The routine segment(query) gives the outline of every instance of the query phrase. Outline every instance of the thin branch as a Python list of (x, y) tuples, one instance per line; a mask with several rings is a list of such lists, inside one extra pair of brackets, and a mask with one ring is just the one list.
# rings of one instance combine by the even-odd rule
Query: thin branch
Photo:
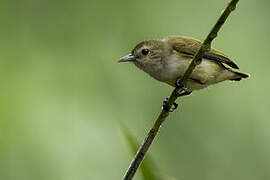
[[(163, 108), (153, 126), (150, 131), (149, 131), (147, 136), (140, 147), (139, 148), (126, 173), (123, 178), (125, 180), (132, 180), (132, 179), (136, 172), (144, 157), (158, 132), (161, 125), (170, 113), (164, 109), (171, 109), (172, 106), (175, 101), (178, 97), (177, 95), (181, 92), (185, 90), (184, 89), (180, 87), (176, 87), (171, 94), (165, 108)], [(204, 53), (210, 50), (211, 48), (211, 43), (217, 36), (217, 34), (221, 27), (224, 23), (232, 11), (236, 8), (236, 4), (237, 4), (239, 0), (231, 0), (231, 1), (227, 6), (206, 38), (190, 64), (187, 69), (184, 75), (181, 79), (182, 84), (186, 84), (191, 74), (195, 68), (195, 67), (201, 63)]]

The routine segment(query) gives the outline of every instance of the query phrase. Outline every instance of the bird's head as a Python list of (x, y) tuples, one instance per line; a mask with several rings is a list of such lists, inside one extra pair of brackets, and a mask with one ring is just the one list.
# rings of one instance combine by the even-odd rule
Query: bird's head
[(118, 62), (132, 62), (138, 67), (141, 69), (145, 70), (145, 68), (154, 67), (152, 66), (157, 65), (163, 63), (163, 61), (164, 57), (168, 56), (169, 50), (168, 46), (167, 45), (164, 41), (160, 40), (147, 40), (149, 41), (144, 41), (136, 45), (131, 52), (131, 53), (119, 59)]

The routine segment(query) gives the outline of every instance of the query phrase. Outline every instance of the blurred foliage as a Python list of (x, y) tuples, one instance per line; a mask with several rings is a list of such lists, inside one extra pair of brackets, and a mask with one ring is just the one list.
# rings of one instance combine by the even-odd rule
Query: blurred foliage
[[(136, 175), (140, 172), (141, 172), (143, 180), (157, 180), (161, 175), (153, 161), (150, 159), (150, 155), (148, 154), (149, 155), (145, 157), (142, 163), (139, 168), (140, 170)], [(140, 145), (140, 144), (130, 132), (126, 126), (122, 123), (121, 126), (121, 130), (127, 142), (127, 145), (131, 152), (131, 158), (133, 159)]]
[[(130, 64), (117, 64), (116, 60), (130, 51), (133, 46), (142, 40), (160, 38), (173, 34), (186, 35), (201, 39), (205, 37), (228, 1), (206, 0), (202, 1), (188, 0), (157, 1), (149, 0), (126, 1), (122, 0), (109, 1), (65, 0), (3, 0), (0, 4), (0, 17), (2, 24), (0, 29), (1, 47), (0, 62), (0, 180), (56, 180), (121, 179), (131, 159), (123, 143), (119, 129), (119, 122), (124, 122), (138, 140), (142, 140), (158, 114), (163, 100), (171, 92), (172, 88), (153, 79)], [(240, 1), (236, 10), (231, 15), (212, 45), (223, 51), (237, 63), (243, 72), (250, 73), (251, 77), (240, 82), (225, 82), (195, 93), (190, 97), (181, 99), (179, 109), (171, 115), (163, 126), (151, 149), (151, 156), (163, 172), (178, 179), (225, 180), (230, 179), (261, 180), (270, 179), (270, 143), (270, 125), (269, 116), (270, 98), (269, 69), (270, 64), (269, 43), (270, 22), (269, 1)]]

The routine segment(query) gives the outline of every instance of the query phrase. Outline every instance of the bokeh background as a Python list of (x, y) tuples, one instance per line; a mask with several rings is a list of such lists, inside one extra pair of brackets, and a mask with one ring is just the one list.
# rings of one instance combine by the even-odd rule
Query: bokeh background
[[(0, 180), (94, 180), (121, 179), (132, 158), (130, 150), (120, 129), (122, 123), (138, 141), (142, 141), (160, 111), (162, 101), (170, 94), (172, 88), (153, 79), (130, 64), (116, 64), (117, 59), (126, 54), (140, 41), (150, 39), (159, 39), (171, 34), (191, 36), (203, 40), (219, 16), (221, 11), (227, 5), (227, 0), (174, 0), (170, 1), (142, 0), (131, 1), (117, 0), (113, 1), (63, 0), (5, 0), (0, 3), (0, 17), (1, 21), (0, 36), (1, 41), (0, 66)], [(270, 89), (269, 78), (270, 56), (269, 52), (270, 14), (268, 0), (240, 1), (236, 10), (231, 15), (214, 41), (213, 46), (224, 51), (228, 55), (240, 66), (241, 71), (249, 73), (251, 77), (240, 82), (225, 82), (193, 94), (189, 97), (181, 98), (180, 108), (169, 116), (150, 150), (149, 155), (157, 167), (152, 170), (174, 179), (230, 180), (265, 180), (270, 178)], [(135, 179), (141, 179), (140, 172)]]

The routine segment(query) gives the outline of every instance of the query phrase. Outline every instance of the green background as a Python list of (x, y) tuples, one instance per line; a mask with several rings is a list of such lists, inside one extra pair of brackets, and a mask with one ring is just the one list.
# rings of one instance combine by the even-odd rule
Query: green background
[[(170, 94), (172, 88), (151, 78), (131, 64), (116, 64), (117, 59), (129, 53), (132, 48), (142, 40), (162, 38), (172, 34), (190, 36), (203, 40), (228, 2), (224, 0), (176, 0), (168, 1), (144, 0), (128, 1), (120, 0), (110, 1), (100, 0), (96, 1), (78, 0), (5, 0), (0, 2), (0, 18), (1, 22), (0, 37), (0, 180), (93, 180), (121, 179), (132, 158), (126, 142), (120, 130), (121, 121), (139, 141), (142, 141), (160, 111), (162, 101)], [(238, 82), (225, 82), (194, 93), (189, 97), (178, 100), (180, 106), (178, 110), (170, 115), (154, 142), (149, 153), (158, 169), (152, 169), (170, 178), (190, 180), (196, 179), (205, 180), (263, 180), (270, 179), (270, 94), (269, 75), (270, 59), (269, 50), (270, 18), (269, 0), (251, 1), (242, 0), (222, 28), (213, 46), (223, 51), (237, 63), (242, 71), (250, 74), (251, 78)], [(142, 179), (139, 173), (135, 179)]]

